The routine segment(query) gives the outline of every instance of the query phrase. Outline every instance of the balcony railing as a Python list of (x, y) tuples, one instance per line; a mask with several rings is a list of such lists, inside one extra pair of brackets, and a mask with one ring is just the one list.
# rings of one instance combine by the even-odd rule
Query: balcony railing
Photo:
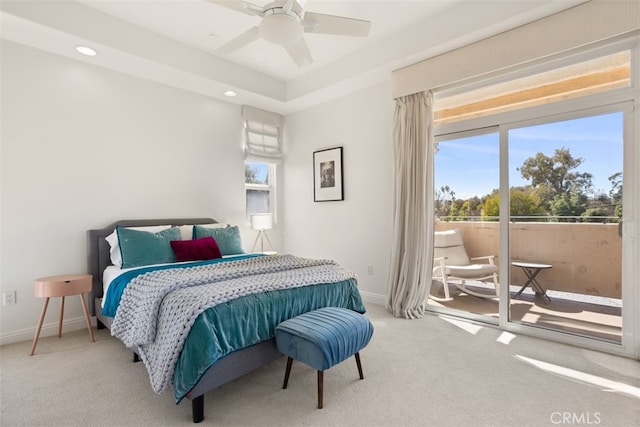
[[(620, 223), (620, 218), (616, 216), (566, 216), (544, 215), (533, 215), (529, 216), (510, 216), (510, 222), (544, 222), (581, 223)], [(499, 217), (495, 216), (439, 216), (437, 217), (440, 221), (451, 222), (477, 222), (482, 221), (495, 222), (499, 221)]]
[[(597, 217), (599, 222), (561, 222), (553, 217), (535, 217), (535, 221), (529, 221), (532, 217), (514, 217), (509, 225), (510, 259), (549, 264), (553, 266), (538, 277), (539, 281), (546, 289), (579, 294), (616, 298), (621, 298), (622, 275), (621, 270), (622, 250), (621, 239), (618, 233), (618, 218), (610, 217)], [(499, 255), (499, 223), (483, 217), (469, 218), (462, 220), (457, 216), (454, 220), (446, 221), (444, 217), (436, 220), (436, 231), (458, 228), (461, 230), (466, 249), (470, 257), (489, 255)], [(526, 279), (520, 269), (510, 268), (509, 284), (523, 283)], [(586, 220), (581, 217), (562, 217), (563, 220)], [(501, 271), (501, 281), (505, 277)]]

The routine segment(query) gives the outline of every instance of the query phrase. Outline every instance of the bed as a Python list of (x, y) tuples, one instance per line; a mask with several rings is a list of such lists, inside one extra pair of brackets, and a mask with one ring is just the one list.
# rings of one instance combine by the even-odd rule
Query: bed
[[(90, 311), (96, 316), (99, 328), (107, 328), (134, 352), (134, 361), (139, 353), (149, 372), (152, 388), (157, 392), (163, 392), (169, 376), (177, 404), (184, 398), (191, 399), (193, 422), (198, 423), (204, 419), (204, 397), (206, 393), (281, 357), (275, 345), (274, 332), (278, 322), (324, 306), (339, 306), (363, 313), (365, 309), (359, 294), (355, 277), (329, 261), (307, 260), (288, 255), (242, 254), (209, 260), (131, 268), (112, 281), (106, 296), (102, 279), (106, 269), (114, 270), (110, 245), (106, 239), (117, 229), (148, 226), (199, 227), (216, 227), (217, 222), (210, 218), (172, 218), (174, 219), (122, 220), (103, 228), (88, 231), (88, 269), (93, 278)], [(200, 304), (198, 310), (188, 308), (177, 314), (167, 314), (168, 306), (183, 306), (175, 301), (193, 300), (195, 295), (201, 300), (214, 301), (213, 306)], [(152, 295), (161, 281), (167, 292), (148, 301), (146, 295), (136, 296), (140, 290), (152, 289)], [(184, 332), (175, 333), (166, 318), (186, 318)], [(178, 334), (179, 351), (159, 341)], [(153, 366), (170, 364), (170, 372), (157, 373)], [(315, 280), (308, 284), (301, 282), (316, 274)], [(258, 284), (266, 286), (264, 290), (254, 290)]]

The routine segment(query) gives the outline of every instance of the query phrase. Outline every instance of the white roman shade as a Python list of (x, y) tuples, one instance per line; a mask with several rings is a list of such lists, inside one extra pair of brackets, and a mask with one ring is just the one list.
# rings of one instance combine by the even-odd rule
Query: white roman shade
[(244, 122), (244, 129), (245, 157), (264, 159), (276, 159), (282, 157), (280, 131), (281, 129), (282, 117), (278, 114), (248, 106), (242, 106), (242, 114)]

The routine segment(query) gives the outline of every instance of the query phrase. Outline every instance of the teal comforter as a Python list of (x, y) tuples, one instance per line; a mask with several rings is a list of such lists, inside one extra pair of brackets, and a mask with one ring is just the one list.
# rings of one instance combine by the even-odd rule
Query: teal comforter
[[(365, 309), (355, 280), (346, 280), (340, 282), (306, 286), (298, 288), (264, 292), (245, 296), (211, 307), (198, 316), (189, 333), (175, 367), (173, 378), (174, 395), (176, 403), (180, 402), (197, 383), (208, 368), (225, 356), (236, 351), (275, 337), (275, 327), (283, 321), (309, 311), (326, 306), (341, 307), (364, 313)], [(113, 316), (117, 310), (119, 300), (128, 283), (139, 275), (152, 270), (147, 267), (126, 273), (118, 283), (112, 283), (105, 301), (103, 314)], [(185, 268), (203, 263), (197, 262), (170, 266), (166, 268)], [(214, 262), (224, 262), (224, 258)]]

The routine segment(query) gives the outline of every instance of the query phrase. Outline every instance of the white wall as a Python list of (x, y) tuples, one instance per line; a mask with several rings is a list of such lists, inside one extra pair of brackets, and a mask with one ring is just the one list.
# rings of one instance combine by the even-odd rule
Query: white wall
[[(244, 180), (240, 106), (136, 78), (5, 41), (2, 45), (2, 92), (0, 289), (17, 291), (17, 305), (0, 306), (0, 341), (4, 343), (32, 338), (43, 301), (34, 297), (34, 279), (42, 276), (86, 272), (86, 230), (103, 227), (119, 219), (178, 217), (210, 217), (241, 226), (245, 249), (253, 242), (254, 233), (245, 224)], [(81, 306), (74, 296), (65, 304), (65, 321), (69, 329), (84, 328)], [(55, 333), (60, 299), (53, 299), (49, 306), (43, 335)], [(281, 243), (274, 229), (276, 250)]]
[[(43, 276), (86, 272), (86, 231), (125, 218), (145, 218), (206, 216), (241, 226), (246, 249), (252, 244), (255, 233), (244, 224), (243, 160), (239, 106), (118, 73), (9, 42), (2, 41), (2, 101), (0, 255), (0, 290), (17, 290), (17, 305), (0, 306), (0, 344), (32, 339), (43, 301), (33, 296), (33, 279)], [(286, 158), (278, 180), (280, 227), (269, 234), (277, 250), (282, 250), (283, 238), (288, 240), (284, 252), (313, 257), (331, 258), (358, 274), (361, 292), (366, 301), (383, 304), (386, 292), (390, 253), (392, 214), (392, 127), (393, 105), (390, 82), (285, 117)], [(345, 201), (313, 203), (313, 151), (334, 146), (344, 146)], [(85, 328), (78, 298), (70, 298), (65, 307), (65, 331)], [(54, 299), (50, 304), (42, 335), (56, 334), (59, 299)], [(367, 265), (373, 265), (373, 274), (367, 274)]]
[[(285, 251), (303, 256), (334, 259), (346, 268), (358, 274), (360, 290), (366, 302), (384, 304), (386, 294), (392, 232), (392, 200), (393, 178), (392, 123), (394, 104), (391, 98), (391, 86), (389, 82), (286, 116), (285, 121), (285, 146), (286, 150), (284, 195), (286, 200), (284, 208), (285, 228)], [(344, 182), (345, 201), (313, 202), (313, 151), (336, 146), (343, 146)], [(373, 265), (373, 275), (367, 274), (367, 265)]]

